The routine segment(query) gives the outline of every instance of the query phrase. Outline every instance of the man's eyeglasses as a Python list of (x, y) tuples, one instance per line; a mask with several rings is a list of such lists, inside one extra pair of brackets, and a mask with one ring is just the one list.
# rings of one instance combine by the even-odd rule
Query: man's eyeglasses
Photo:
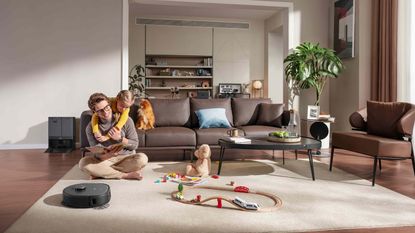
[(105, 106), (104, 108), (94, 111), (98, 114), (104, 114), (102, 113), (107, 112), (111, 109), (110, 105)]

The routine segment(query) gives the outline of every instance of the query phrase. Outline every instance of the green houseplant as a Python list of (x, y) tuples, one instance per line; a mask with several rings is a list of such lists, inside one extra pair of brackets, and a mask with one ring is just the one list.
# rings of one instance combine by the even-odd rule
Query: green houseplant
[(337, 78), (344, 67), (342, 62), (338, 56), (331, 49), (319, 47), (319, 44), (315, 44), (308, 42), (304, 42), (295, 48), (293, 52), (284, 59), (284, 63), (286, 66), (284, 71), (286, 76), (286, 81), (290, 90), (290, 103), (292, 107), (295, 96), (299, 95), (301, 89), (307, 89), (314, 86), (316, 93), (316, 100), (315, 105), (319, 106), (320, 102), (320, 98), (325, 85), (328, 78)]
[(144, 82), (145, 75), (145, 70), (143, 66), (141, 65), (136, 65), (132, 67), (129, 73), (129, 90), (137, 97), (145, 97), (145, 87), (143, 82)]

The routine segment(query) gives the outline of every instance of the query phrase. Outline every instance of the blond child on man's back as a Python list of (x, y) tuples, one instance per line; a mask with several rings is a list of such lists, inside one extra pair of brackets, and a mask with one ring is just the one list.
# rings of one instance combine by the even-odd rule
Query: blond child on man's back
[[(118, 123), (108, 132), (110, 133), (115, 130), (120, 130), (126, 123), (128, 119), (129, 115), (130, 107), (134, 102), (134, 97), (132, 93), (128, 90), (121, 90), (115, 98), (110, 98), (109, 106), (112, 110), (115, 115), (116, 113), (116, 119), (118, 119)], [(91, 120), (92, 130), (95, 138), (100, 142), (106, 141), (110, 139), (109, 135), (102, 135), (99, 129), (98, 122), (98, 118), (97, 113), (94, 113)]]

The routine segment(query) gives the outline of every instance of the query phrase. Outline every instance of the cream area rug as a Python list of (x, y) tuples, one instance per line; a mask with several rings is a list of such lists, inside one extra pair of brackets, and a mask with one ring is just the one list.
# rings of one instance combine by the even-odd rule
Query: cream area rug
[[(35, 233), (95, 232), (99, 233), (174, 232), (306, 232), (331, 229), (385, 227), (415, 225), (415, 200), (377, 185), (373, 188), (370, 182), (336, 169), (329, 173), (327, 164), (315, 162), (316, 181), (311, 180), (308, 160), (287, 160), (284, 166), (281, 161), (257, 160), (225, 161), (222, 168), (222, 174), (219, 179), (209, 178), (204, 185), (226, 187), (231, 180), (237, 185), (247, 186), (251, 189), (271, 193), (282, 199), (283, 206), (275, 212), (248, 212), (227, 208), (205, 207), (180, 203), (170, 199), (170, 192), (177, 190), (177, 183), (170, 182), (162, 183), (154, 183), (157, 179), (167, 173), (183, 171), (186, 164), (182, 162), (163, 162), (151, 163), (145, 168), (143, 181), (111, 180), (90, 180), (75, 166), (5, 232), (10, 233)], [(110, 185), (112, 196), (110, 203), (105, 208), (82, 209), (67, 208), (61, 205), (62, 191), (66, 186), (84, 182), (102, 182)], [(206, 191), (202, 193), (202, 198), (216, 195), (215, 191)], [(195, 189), (184, 195), (194, 196), (199, 193)], [(212, 171), (217, 171), (217, 163), (213, 163)], [(240, 194), (230, 193), (231, 196)]]

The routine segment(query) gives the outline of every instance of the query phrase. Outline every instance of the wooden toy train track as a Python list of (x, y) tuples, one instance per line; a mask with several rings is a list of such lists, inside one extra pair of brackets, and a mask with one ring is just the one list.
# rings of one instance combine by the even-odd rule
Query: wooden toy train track
[[(238, 186), (234, 188), (232, 187), (226, 187), (204, 186), (195, 186), (186, 189), (186, 191), (192, 189), (204, 189), (217, 190), (233, 192), (251, 193), (252, 194), (264, 196), (270, 199), (274, 202), (273, 206), (267, 207), (260, 207), (256, 210), (244, 208), (234, 202), (235, 199), (231, 199), (227, 197), (219, 196), (215, 196), (209, 197), (205, 199), (195, 200), (178, 199), (177, 194), (181, 191), (175, 191), (171, 193), (172, 199), (182, 203), (187, 204), (206, 206), (212, 206), (204, 203), (213, 200), (218, 200), (218, 207), (221, 208), (222, 206), (221, 201), (225, 201), (233, 205), (236, 209), (244, 211), (261, 212), (268, 212), (275, 211), (280, 208), (281, 208), (282, 204), (282, 200), (278, 197), (274, 195), (265, 192), (255, 191), (250, 190), (244, 186)], [(219, 205), (220, 202), (220, 207)]]

